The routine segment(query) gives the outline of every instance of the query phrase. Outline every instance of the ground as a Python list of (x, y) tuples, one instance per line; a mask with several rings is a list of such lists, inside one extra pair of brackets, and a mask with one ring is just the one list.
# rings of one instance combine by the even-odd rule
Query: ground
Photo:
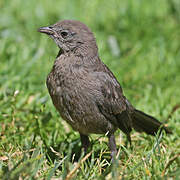
[[(78, 179), (178, 179), (180, 175), (180, 92), (180, 6), (179, 0), (139, 0), (133, 1), (129, 0), (95, 1), (85, 1), (81, 0), (73, 1), (68, 0), (64, 1), (33, 0), (29, 1), (17, 0), (0, 0), (0, 7), (0, 132), (0, 175), (1, 179)], [(132, 149), (126, 143), (126, 139), (122, 132), (116, 131), (116, 139), (118, 147), (118, 158), (112, 167), (110, 163), (110, 154), (108, 149), (106, 136), (91, 135), (92, 146), (87, 155), (80, 154), (80, 145), (79, 134), (71, 129), (60, 117), (53, 106), (45, 85), (46, 77), (59, 50), (53, 41), (37, 32), (38, 27), (49, 25), (63, 19), (74, 19), (82, 21), (89, 26), (96, 36), (100, 57), (113, 72), (121, 84), (126, 96), (135, 107), (158, 118), (162, 122), (172, 129), (173, 135), (160, 134), (156, 138), (132, 131)]]

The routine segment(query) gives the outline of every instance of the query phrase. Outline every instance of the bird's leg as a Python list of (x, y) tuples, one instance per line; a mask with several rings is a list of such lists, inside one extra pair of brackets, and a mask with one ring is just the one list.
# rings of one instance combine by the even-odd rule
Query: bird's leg
[(87, 135), (84, 135), (80, 133), (80, 137), (83, 150), (84, 148), (85, 153), (87, 153), (88, 148), (90, 144), (90, 143), (89, 139)]
[(109, 149), (110, 147), (112, 161), (114, 161), (116, 157), (117, 151), (115, 139), (114, 134), (110, 134), (108, 135), (109, 143)]
[(126, 144), (126, 148), (128, 145), (128, 141), (130, 145), (131, 150), (132, 148), (132, 143), (130, 134), (126, 134), (127, 138)]

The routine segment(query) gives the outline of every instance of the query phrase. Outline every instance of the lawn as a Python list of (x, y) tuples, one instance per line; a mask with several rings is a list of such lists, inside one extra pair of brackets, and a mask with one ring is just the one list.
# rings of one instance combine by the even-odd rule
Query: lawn
[[(0, 7), (0, 179), (8, 180), (23, 179), (49, 179), (108, 179), (180, 179), (180, 2), (176, 0), (138, 0), (134, 1), (128, 0), (97, 0), (85, 1), (81, 0), (71, 1), (56, 0), (51, 1), (45, 0), (33, 0), (29, 1), (17, 0), (0, 0)], [(53, 41), (46, 36), (36, 32), (39, 27), (52, 24), (63, 19), (74, 19), (82, 21), (91, 28), (95, 35), (99, 49), (99, 53), (102, 60), (113, 72), (123, 87), (124, 93), (135, 107), (158, 118), (162, 122), (168, 125), (173, 131), (173, 135), (166, 135), (164, 132), (154, 137), (132, 131), (132, 149), (126, 143), (126, 138), (123, 133), (118, 130), (115, 135), (118, 147), (118, 159), (112, 166), (110, 162), (110, 154), (107, 144), (107, 136), (91, 135), (92, 146), (87, 155), (79, 153), (81, 145), (78, 133), (73, 131), (69, 125), (60, 118), (52, 103), (45, 84), (47, 75), (51, 69), (54, 60), (58, 52), (58, 48)]]

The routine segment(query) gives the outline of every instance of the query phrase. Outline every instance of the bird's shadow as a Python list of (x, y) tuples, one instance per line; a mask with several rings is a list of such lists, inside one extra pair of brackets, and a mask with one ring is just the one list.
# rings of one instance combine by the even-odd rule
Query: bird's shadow
[[(80, 162), (80, 160), (86, 156), (89, 152), (92, 152), (90, 156), (86, 159), (87, 165), (88, 166), (90, 166), (91, 162), (100, 159), (101, 162), (108, 162), (104, 164), (102, 170), (102, 175), (100, 179), (105, 179), (102, 177), (104, 177), (112, 171), (112, 168), (114, 168), (114, 163), (111, 162), (111, 157), (110, 152), (106, 151), (106, 149), (104, 149), (103, 154), (101, 147), (97, 148), (93, 148), (96, 143), (97, 143), (95, 139), (95, 141), (91, 141), (91, 145), (86, 153), (85, 153), (81, 147), (81, 143), (79, 138), (76, 138), (72, 140), (71, 141), (70, 143), (62, 141), (56, 146), (47, 147), (47, 151), (46, 156), (49, 162), (53, 163), (63, 159), (65, 157), (66, 157), (66, 161), (65, 159), (64, 163), (68, 170), (68, 168), (67, 164), (72, 163), (72, 164)], [(120, 157), (122, 158), (127, 155), (126, 152), (122, 148)], [(63, 162), (58, 168), (60, 171), (63, 170)], [(106, 142), (102, 142), (106, 144), (108, 150), (108, 145)], [(63, 155), (63, 157), (59, 157), (59, 155)]]
[[(65, 157), (67, 156), (70, 162), (74, 163), (75, 162), (79, 162), (80, 159), (91, 151), (94, 144), (93, 141), (85, 154), (84, 150), (81, 147), (80, 139), (78, 138), (71, 140), (71, 143), (64, 142), (64, 141), (59, 143), (58, 145), (54, 146), (46, 147), (46, 156), (48, 160), (48, 161), (53, 162), (58, 159), (60, 154), (62, 155), (63, 153), (63, 157)], [(97, 150), (93, 151), (93, 157), (94, 159), (98, 159), (101, 152), (101, 149), (95, 149)], [(105, 159), (109, 162), (111, 161), (110, 154), (111, 153), (106, 153), (106, 154), (101, 156), (102, 161), (103, 160)], [(91, 160), (92, 156), (92, 155), (87, 159)], [(66, 151), (65, 149), (66, 147)], [(110, 155), (107, 155), (108, 154)]]

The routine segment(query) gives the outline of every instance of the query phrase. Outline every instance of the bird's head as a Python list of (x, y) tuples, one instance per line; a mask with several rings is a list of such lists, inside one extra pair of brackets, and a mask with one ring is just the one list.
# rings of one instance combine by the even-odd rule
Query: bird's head
[(55, 42), (58, 46), (59, 48), (63, 50), (63, 52), (67, 52), (71, 51), (73, 52), (82, 51), (86, 52), (87, 50), (93, 52), (93, 53), (97, 53), (97, 50), (96, 41), (93, 34), (88, 27), (84, 24), (78, 21), (72, 20), (63, 20), (53, 25), (46, 27), (42, 27), (38, 29), (39, 32), (44, 33), (50, 36)]

